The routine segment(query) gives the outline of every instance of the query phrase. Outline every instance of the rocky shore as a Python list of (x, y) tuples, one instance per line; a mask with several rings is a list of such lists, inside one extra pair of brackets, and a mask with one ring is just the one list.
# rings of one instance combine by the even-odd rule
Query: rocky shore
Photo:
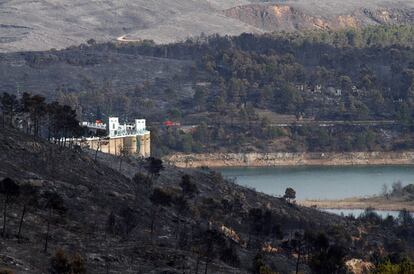
[(375, 210), (398, 211), (405, 209), (411, 212), (414, 212), (414, 201), (410, 200), (402, 199), (386, 199), (383, 197), (359, 198), (355, 198), (350, 198), (339, 200), (310, 200), (298, 201), (298, 205), (299, 204), (303, 206), (324, 209), (363, 209), (371, 208)]
[(404, 152), (355, 152), (337, 153), (333, 152), (317, 153), (292, 153), (288, 152), (272, 153), (217, 153), (195, 154), (175, 154), (164, 157), (164, 161), (173, 165), (184, 168), (211, 167), (261, 167), (284, 166), (340, 166), (363, 165), (414, 165), (414, 151), (408, 151)]

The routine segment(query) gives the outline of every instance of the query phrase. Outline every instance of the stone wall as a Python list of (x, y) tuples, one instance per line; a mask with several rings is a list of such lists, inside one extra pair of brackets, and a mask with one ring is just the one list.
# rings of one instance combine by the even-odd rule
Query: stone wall
[(126, 149), (130, 155), (137, 155), (145, 157), (149, 157), (151, 154), (150, 138), (150, 134), (146, 134), (144, 135), (133, 136), (117, 137), (108, 139), (94, 140), (90, 140), (86, 141), (86, 144), (90, 149), (95, 150), (97, 149), (102, 152), (114, 155), (120, 155), (121, 149)]

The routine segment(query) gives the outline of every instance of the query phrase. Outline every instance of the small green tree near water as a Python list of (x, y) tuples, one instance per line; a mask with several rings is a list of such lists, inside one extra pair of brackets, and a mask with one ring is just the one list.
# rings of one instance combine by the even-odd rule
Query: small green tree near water
[(285, 199), (289, 202), (290, 202), (296, 199), (296, 192), (292, 187), (291, 189), (290, 187), (285, 190), (285, 193), (283, 197)]

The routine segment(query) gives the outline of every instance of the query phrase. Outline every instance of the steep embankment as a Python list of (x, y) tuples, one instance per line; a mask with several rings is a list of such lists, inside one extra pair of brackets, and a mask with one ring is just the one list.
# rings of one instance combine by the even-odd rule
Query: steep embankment
[[(9, 207), (7, 218), (8, 222), (6, 237), (1, 239), (0, 262), (1, 267), (7, 267), (18, 273), (48, 273), (51, 258), (57, 250), (62, 249), (69, 254), (79, 253), (84, 260), (87, 273), (150, 273), (194, 271), (199, 257), (202, 264), (208, 259), (211, 273), (250, 273), (252, 262), (265, 237), (259, 235), (250, 236), (248, 213), (253, 208), (268, 211), (266, 225), (279, 225), (284, 235), (308, 227), (324, 230), (334, 224), (340, 224), (355, 232), (354, 225), (339, 217), (288, 203), (282, 199), (271, 197), (236, 185), (226, 181), (218, 174), (212, 171), (185, 171), (167, 166), (155, 180), (154, 186), (163, 189), (155, 205), (149, 198), (153, 192), (139, 180), (138, 186), (129, 179), (138, 172), (146, 173), (142, 162), (132, 159), (124, 159), (119, 173), (120, 159), (109, 155), (99, 155), (97, 162), (87, 153), (74, 149), (61, 148), (15, 130), (0, 127), (0, 180), (8, 176), (21, 185), (30, 185), (36, 189), (35, 203), (29, 205), (24, 222), (21, 243), (17, 243), (16, 234), (25, 198), (19, 197)], [(43, 252), (48, 210), (45, 203), (48, 192), (53, 192), (62, 197), (64, 211), (54, 211), (51, 220), (48, 252)], [(295, 259), (281, 248), (281, 253), (272, 255), (271, 260), (278, 262), (277, 272), (286, 273), (294, 271)], [(188, 174), (198, 191), (185, 198), (185, 203), (181, 203), (182, 191), (180, 185), (183, 174)], [(203, 238), (207, 237), (212, 230), (218, 241), (213, 243), (214, 252), (202, 253), (204, 246)], [(230, 262), (222, 256), (230, 245), (237, 259)], [(309, 273), (309, 268), (303, 264), (300, 269), (305, 273)], [(150, 228), (153, 219), (155, 221), (153, 237)], [(249, 248), (244, 244), (251, 238)]]
[(280, 153), (222, 153), (200, 154), (176, 154), (164, 157), (166, 161), (178, 167), (188, 168), (201, 167), (205, 166), (210, 167), (260, 167), (283, 166), (308, 165), (322, 166), (359, 165), (414, 165), (414, 152), (364, 152), (332, 153), (328, 152), (322, 153), (288, 153), (282, 152)]

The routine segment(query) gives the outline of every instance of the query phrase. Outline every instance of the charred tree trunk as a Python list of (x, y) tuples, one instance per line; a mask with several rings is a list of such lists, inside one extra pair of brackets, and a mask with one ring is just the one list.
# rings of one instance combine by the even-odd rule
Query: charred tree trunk
[(195, 274), (198, 274), (200, 259), (200, 254), (198, 254), (196, 264)]
[(110, 265), (109, 258), (107, 258), (105, 262), (106, 274), (109, 274), (110, 272)]
[(18, 238), (18, 242), (20, 242), (21, 233), (24, 220), (24, 218), (26, 211), (26, 206), (27, 208), (26, 204), (24, 204), (21, 217), (19, 225), (18, 233), (17, 238)]
[(210, 261), (208, 257), (206, 260), (205, 267), (205, 269), (204, 274), (208, 274), (208, 266)]
[(49, 208), (49, 211), (47, 221), (47, 229), (45, 239), (44, 251), (46, 254), (48, 246), (48, 242), (50, 226), (50, 221), (52, 213), (52, 208)]
[(151, 224), (150, 228), (151, 234), (150, 240), (151, 238), (151, 243), (153, 243), (153, 236), (155, 229), (155, 220), (157, 213), (157, 209), (153, 209), (151, 219)]
[(3, 216), (3, 224), (2, 237), (4, 238), (6, 234), (6, 229), (7, 213), (7, 206), (9, 197), (10, 196), (6, 195), (4, 203)]
[(299, 246), (298, 251), (298, 256), (296, 264), (296, 274), (300, 273), (299, 272), (299, 267), (300, 261), (301, 251)]
[(95, 153), (94, 160), (97, 161), (98, 152), (100, 148), (99, 140), (97, 146), (97, 147), (95, 151)]

